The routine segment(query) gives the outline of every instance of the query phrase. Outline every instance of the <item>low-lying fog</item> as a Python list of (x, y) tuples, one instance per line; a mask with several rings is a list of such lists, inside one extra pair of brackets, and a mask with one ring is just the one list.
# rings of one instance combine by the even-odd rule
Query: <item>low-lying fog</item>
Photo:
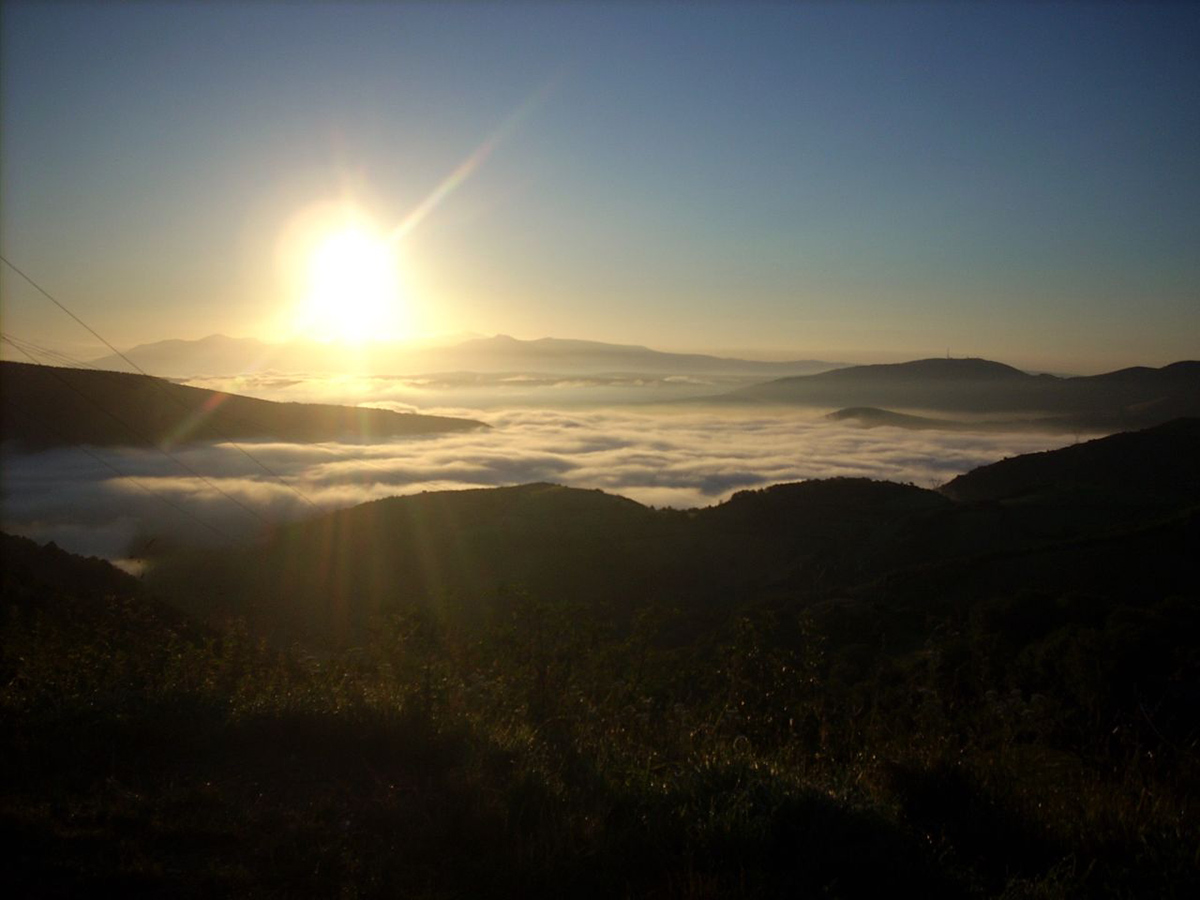
[(531, 407), (547, 409), (588, 408), (670, 402), (722, 395), (735, 389), (766, 380), (763, 376), (638, 373), (580, 374), (447, 372), (407, 376), (384, 376), (360, 374), (310, 376), (268, 372), (229, 377), (194, 377), (183, 382), (193, 386), (279, 401), (377, 405), (402, 411), (432, 412), (434, 408), (452, 407), (471, 411), (473, 419), (477, 410)]
[[(287, 481), (285, 486), (232, 445), (220, 443), (177, 448), (172, 454), (229, 496), (223, 496), (162, 452), (146, 449), (91, 449), (65, 448), (33, 454), (6, 454), (2, 470), (3, 528), (77, 552), (116, 559), (141, 556), (149, 539), (217, 541), (214, 531), (235, 541), (252, 537), (264, 524), (312, 515), (314, 508), (333, 509), (393, 495), (547, 481), (620, 494), (649, 505), (687, 508), (717, 504), (738, 490), (803, 479), (854, 476), (936, 486), (967, 470), (1010, 456), (1062, 446), (1075, 438), (1064, 434), (918, 431), (830, 422), (820, 412), (758, 409), (732, 412), (691, 406), (575, 408), (422, 408), (423, 412), (465, 415), (488, 422), (490, 429), (377, 444), (295, 444), (264, 442), (243, 444), (260, 462)], [(269, 398), (364, 402), (359, 387), (279, 377), (274, 384), (239, 391)], [(373, 405), (403, 407), (413, 399), (409, 388), (372, 393)], [(454, 390), (437, 394), (443, 399), (462, 399)], [(210, 379), (193, 383), (216, 387)]]

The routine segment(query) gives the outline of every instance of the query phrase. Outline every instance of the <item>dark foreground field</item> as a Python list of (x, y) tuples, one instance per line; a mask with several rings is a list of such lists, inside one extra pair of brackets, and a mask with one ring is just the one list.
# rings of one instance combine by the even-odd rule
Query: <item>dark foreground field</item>
[[(1054, 454), (960, 482), (944, 505), (917, 496), (902, 529), (908, 553), (945, 527), (965, 541), (971, 522), (1021, 519), (1032, 504), (1043, 527), (1024, 542), (1009, 534), (988, 553), (978, 547), (895, 563), (871, 517), (806, 556), (805, 578), (781, 569), (769, 586), (733, 575), (690, 605), (649, 577), (639, 597), (627, 572), (612, 602), (513, 583), (487, 587), (487, 616), (463, 616), (459, 605), (399, 603), (360, 617), (351, 641), (264, 639), (264, 615), (184, 617), (142, 584), (104, 565), (15, 538), (4, 538), (0, 823), (9, 861), (2, 877), (7, 896), (682, 897), (742, 896), (1194, 897), (1200, 887), (1200, 822), (1195, 813), (1200, 771), (1200, 610), (1190, 550), (1200, 545), (1194, 486), (1123, 478), (1117, 495), (1101, 490), (1112, 462), (1146, 450), (1120, 443), (1076, 454), (1049, 488), (1037, 472), (1064, 464)], [(785, 490), (744, 497), (718, 513), (725, 533), (743, 533), (749, 520), (787, 524), (782, 510), (816, 495)], [(850, 482), (821, 488), (866, 502), (877, 490)], [(1176, 437), (1186, 462), (1197, 426), (1185, 423)], [(849, 565), (849, 540), (859, 540), (870, 567)]]

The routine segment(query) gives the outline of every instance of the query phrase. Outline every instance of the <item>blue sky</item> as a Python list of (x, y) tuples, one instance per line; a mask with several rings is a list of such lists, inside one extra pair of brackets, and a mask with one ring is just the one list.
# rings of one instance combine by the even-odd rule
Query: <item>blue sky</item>
[[(279, 256), (280, 237), (299, 210), (349, 196), (382, 224), (397, 224), (491, 135), (491, 152), (403, 240), (404, 300), (413, 330), (594, 338), (662, 347), (867, 360), (977, 354), (1041, 369), (1090, 371), (1200, 357), (1200, 6), (1186, 4), (536, 4), (5, 4), (3, 19), (2, 241), (4, 253), (117, 345), (214, 333), (277, 337), (292, 315)], [(84, 349), (90, 337), (4, 270), (3, 329), (20, 337)]]

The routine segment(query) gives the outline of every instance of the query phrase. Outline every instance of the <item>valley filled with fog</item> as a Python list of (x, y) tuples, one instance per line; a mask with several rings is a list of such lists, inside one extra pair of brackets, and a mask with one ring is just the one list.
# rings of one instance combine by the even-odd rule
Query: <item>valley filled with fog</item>
[(198, 378), (186, 383), (273, 400), (350, 403), (471, 418), (491, 426), (446, 434), (349, 442), (204, 441), (173, 447), (169, 454), (149, 447), (59, 448), (6, 454), (3, 478), (5, 529), (84, 554), (116, 559), (139, 556), (171, 541), (206, 543), (251, 538), (272, 524), (394, 495), (545, 482), (618, 494), (646, 505), (686, 509), (720, 504), (738, 490), (817, 478), (864, 477), (934, 487), (976, 467), (1011, 456), (1059, 447), (1090, 436), (1058, 432), (873, 428), (826, 418), (827, 410), (777, 407), (723, 408), (695, 403), (664, 403), (663, 384), (650, 376), (621, 378), (626, 395), (644, 397), (646, 403), (599, 403), (614, 380), (570, 381), (547, 376), (536, 386), (478, 375), (469, 386), (408, 379), (267, 374), (234, 378)]

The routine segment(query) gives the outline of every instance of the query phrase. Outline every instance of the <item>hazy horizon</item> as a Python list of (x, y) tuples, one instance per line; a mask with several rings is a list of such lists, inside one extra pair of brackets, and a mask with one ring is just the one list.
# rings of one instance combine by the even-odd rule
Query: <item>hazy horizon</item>
[[(1193, 355), (1168, 358), (1121, 357), (1119, 362), (1094, 361), (1091, 365), (1064, 366), (1051, 364), (1018, 353), (1012, 356), (991, 356), (969, 352), (958, 352), (953, 346), (922, 354), (884, 348), (849, 355), (798, 349), (704, 345), (694, 347), (636, 340), (606, 341), (578, 334), (514, 334), (510, 332), (449, 332), (390, 339), (350, 341), (335, 337), (323, 339), (309, 336), (295, 336), (267, 338), (231, 330), (213, 330), (195, 337), (166, 336), (136, 343), (113, 341), (113, 345), (119, 353), (175, 342), (194, 344), (213, 338), (254, 341), (273, 348), (310, 345), (336, 352), (349, 358), (357, 354), (368, 356), (379, 351), (447, 347), (472, 341), (508, 338), (527, 344), (543, 341), (579, 342), (643, 349), (665, 354), (696, 355), (758, 363), (819, 362), (839, 366), (873, 365), (908, 362), (923, 359), (988, 359), (1034, 374), (1046, 373), (1061, 376), (1089, 376), (1140, 366), (1155, 368), (1200, 358), (1200, 346)], [(116, 356), (112, 347), (94, 340), (35, 340), (29, 343), (66, 358), (56, 362), (50, 355), (34, 352), (35, 360), (12, 345), (0, 345), (0, 358), (53, 365), (79, 363), (90, 364)], [(198, 377), (224, 377), (227, 373), (197, 373)], [(284, 373), (292, 370), (285, 367), (277, 370)], [(408, 374), (425, 374), (418, 369)], [(125, 363), (123, 369), (133, 370)]]

